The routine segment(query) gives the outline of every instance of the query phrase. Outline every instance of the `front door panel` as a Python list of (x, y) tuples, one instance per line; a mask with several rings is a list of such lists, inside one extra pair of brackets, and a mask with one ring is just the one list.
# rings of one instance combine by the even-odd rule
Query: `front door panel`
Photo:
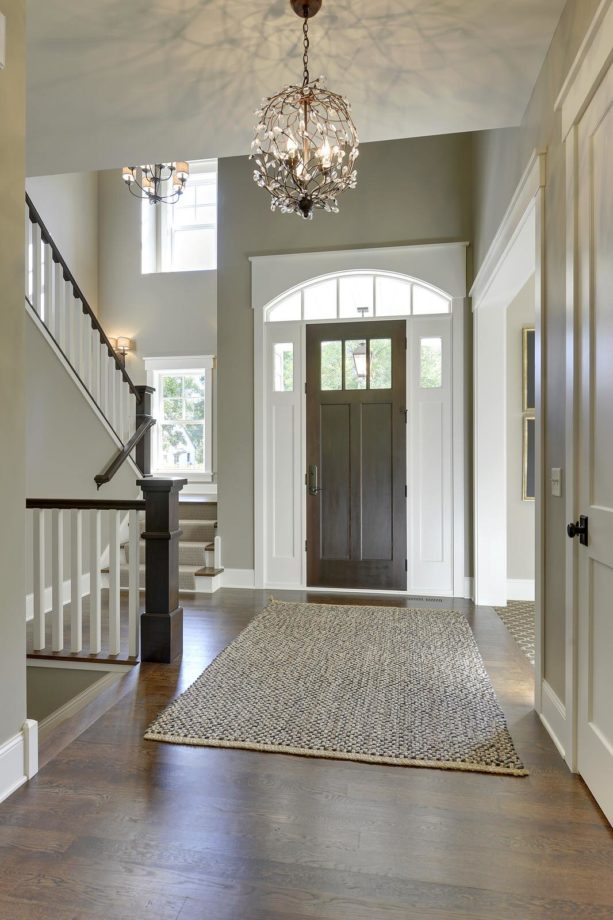
[(316, 586), (405, 590), (406, 586), (406, 424), (405, 401), (406, 386), (405, 321), (373, 323), (312, 325), (307, 327), (307, 539), (308, 585)]

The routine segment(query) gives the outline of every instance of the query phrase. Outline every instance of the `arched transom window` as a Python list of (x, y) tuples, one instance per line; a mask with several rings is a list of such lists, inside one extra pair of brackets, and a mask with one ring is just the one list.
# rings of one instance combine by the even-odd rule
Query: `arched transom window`
[(266, 311), (266, 322), (310, 321), (314, 320), (376, 318), (418, 315), (447, 314), (451, 313), (451, 298), (440, 290), (408, 276), (387, 272), (360, 272), (340, 273), (320, 277), (284, 293), (270, 304)]

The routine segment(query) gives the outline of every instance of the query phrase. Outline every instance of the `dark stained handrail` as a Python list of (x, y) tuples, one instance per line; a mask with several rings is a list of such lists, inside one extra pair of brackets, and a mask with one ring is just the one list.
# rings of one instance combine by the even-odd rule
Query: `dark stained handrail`
[(70, 270), (36, 208), (28, 194), (26, 192), (26, 201), (31, 221), (40, 227), (42, 239), (51, 246), (53, 261), (62, 266), (64, 279), (72, 285), (74, 296), (81, 301), (84, 314), (88, 316), (93, 327), (98, 331), (101, 341), (106, 345), (109, 356), (113, 358), (117, 369), (121, 371), (123, 378), (136, 398), (137, 403), (140, 399), (140, 395), (124, 367), (115, 352), (105, 332)]
[(103, 500), (81, 499), (69, 499), (27, 498), (26, 503), (26, 509), (49, 510), (118, 510), (122, 511), (137, 510), (145, 510), (146, 505), (145, 500)]
[(111, 480), (125, 461), (131, 452), (140, 442), (148, 431), (156, 422), (155, 418), (150, 417), (141, 423), (130, 439), (117, 453), (101, 473), (94, 477), (98, 489), (104, 484)]

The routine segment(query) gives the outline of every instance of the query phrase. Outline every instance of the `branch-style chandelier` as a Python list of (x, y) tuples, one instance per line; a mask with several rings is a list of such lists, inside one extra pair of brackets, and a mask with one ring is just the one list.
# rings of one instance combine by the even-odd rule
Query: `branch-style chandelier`
[(144, 200), (148, 199), (152, 205), (162, 202), (171, 204), (176, 202), (182, 195), (189, 176), (189, 164), (185, 162), (170, 162), (172, 163), (146, 164), (138, 166), (122, 167), (122, 177), (130, 192), (133, 196)]
[(258, 118), (250, 158), (255, 161), (254, 180), (259, 186), (267, 189), (272, 197), (271, 208), (286, 213), (296, 213), (306, 219), (312, 219), (315, 208), (338, 213), (337, 196), (347, 188), (355, 188), (357, 180), (355, 162), (359, 152), (358, 134), (350, 114), (350, 105), (346, 98), (323, 88), (324, 77), (311, 81), (308, 62), (309, 45), (308, 22), (321, 8), (322, 0), (289, 0), (294, 12), (303, 19), (303, 80), (301, 85), (289, 85), (276, 94), (263, 100), (261, 108), (255, 113)]

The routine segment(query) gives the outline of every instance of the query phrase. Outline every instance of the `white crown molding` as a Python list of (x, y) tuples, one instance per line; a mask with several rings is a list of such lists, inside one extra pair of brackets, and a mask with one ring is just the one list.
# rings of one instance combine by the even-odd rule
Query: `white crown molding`
[(485, 297), (489, 288), (493, 281), (500, 265), (504, 260), (517, 235), (520, 231), (527, 212), (539, 191), (546, 185), (546, 150), (535, 150), (531, 156), (495, 236), (494, 237), (470, 290), (474, 310)]
[(586, 33), (556, 100), (554, 110), (562, 112), (562, 138), (565, 139), (572, 126), (578, 121), (589, 102), (601, 78), (613, 59), (613, 0), (602, 0)]

